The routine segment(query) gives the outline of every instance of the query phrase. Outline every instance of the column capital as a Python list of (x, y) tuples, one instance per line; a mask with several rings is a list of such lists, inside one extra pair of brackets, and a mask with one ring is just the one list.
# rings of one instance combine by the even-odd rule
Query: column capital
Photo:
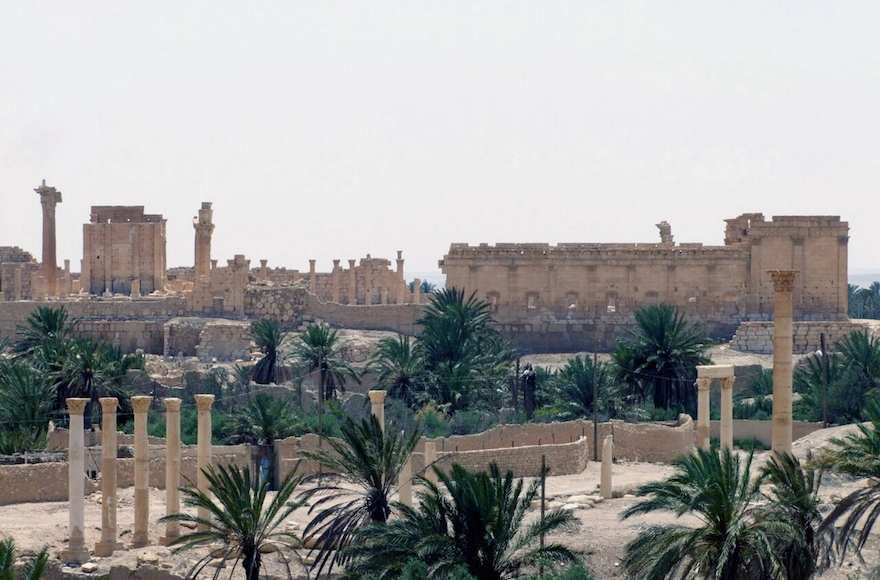
[(385, 399), (388, 391), (382, 390), (370, 390), (368, 393), (370, 400), (372, 404), (384, 404)]
[(724, 377), (724, 378), (720, 379), (721, 388), (722, 390), (733, 389), (735, 382), (735, 376)]
[(166, 408), (166, 412), (179, 412), (181, 404), (181, 399), (177, 398), (172, 398), (164, 398), (163, 402)]
[(132, 396), (131, 398), (132, 408), (135, 413), (144, 413), (148, 412), (151, 403), (153, 398), (150, 396)]
[(86, 405), (89, 403), (90, 399), (86, 398), (67, 398), (66, 403), (69, 411), (71, 415), (83, 415)]
[(196, 403), (199, 411), (210, 411), (215, 400), (215, 396), (208, 394), (198, 394), (194, 396), (194, 398)]
[(695, 383), (699, 391), (709, 391), (712, 379), (710, 378), (697, 378)]
[(102, 412), (111, 413), (117, 410), (118, 404), (118, 399), (115, 397), (100, 397), (99, 401), (102, 407)]
[(793, 292), (794, 286), (794, 280), (798, 270), (778, 269), (776, 270), (767, 270), (771, 277), (775, 292)]

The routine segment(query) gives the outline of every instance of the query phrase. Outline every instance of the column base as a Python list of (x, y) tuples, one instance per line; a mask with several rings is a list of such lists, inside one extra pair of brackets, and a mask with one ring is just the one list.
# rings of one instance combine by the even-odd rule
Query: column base
[(150, 545), (149, 538), (133, 538), (129, 545), (129, 549), (135, 549), (145, 547)]
[(122, 551), (127, 550), (122, 542), (99, 542), (95, 544), (94, 556), (105, 557), (111, 556), (116, 551)]
[(82, 548), (67, 548), (63, 549), (58, 552), (58, 557), (62, 562), (69, 563), (84, 563), (89, 561), (91, 557), (89, 550)]
[(174, 541), (180, 538), (181, 537), (179, 534), (175, 536), (163, 536), (159, 538), (159, 544), (163, 546), (167, 546), (173, 542)]

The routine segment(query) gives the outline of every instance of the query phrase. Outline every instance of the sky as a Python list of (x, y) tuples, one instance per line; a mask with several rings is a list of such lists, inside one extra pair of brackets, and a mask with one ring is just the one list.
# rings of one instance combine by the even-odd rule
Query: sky
[(40, 258), (41, 212), (35, 188), (44, 179), (63, 193), (57, 212), (58, 259), (70, 258), (76, 271), (82, 256), (82, 229), (91, 205), (140, 205), (167, 218), (168, 266), (193, 265), (193, 219), (202, 201), (214, 202), (213, 257), (223, 263), (237, 254), (304, 271), (313, 257), (319, 271), (330, 271), (333, 259), (405, 256), (407, 272), (433, 271), (452, 242), (657, 242), (659, 221), (670, 221), (677, 242), (723, 243), (724, 219), (752, 211), (771, 215), (839, 215), (850, 224), (849, 270), (880, 270), (877, 185), (880, 181), (880, 3), (835, 1), (629, 2), (622, 1), (266, 2), (24, 2), (0, 0), (0, 245), (19, 245)]

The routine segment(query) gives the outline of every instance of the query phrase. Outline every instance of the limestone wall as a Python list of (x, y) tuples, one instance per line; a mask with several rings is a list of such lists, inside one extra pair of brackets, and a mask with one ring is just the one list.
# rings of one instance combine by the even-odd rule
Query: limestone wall
[(407, 334), (415, 334), (418, 329), (415, 323), (418, 317), (419, 306), (414, 304), (398, 304), (363, 306), (353, 306), (335, 303), (328, 303), (322, 302), (313, 294), (308, 294), (305, 312), (314, 318), (322, 320), (332, 326), (352, 329), (387, 330)]
[(202, 362), (209, 362), (215, 358), (219, 361), (249, 360), (252, 341), (250, 337), (251, 323), (246, 321), (211, 318), (179, 317), (170, 320), (163, 325), (164, 345), (164, 355), (175, 356), (181, 352), (184, 356), (197, 356)]
[[(834, 345), (846, 336), (855, 331), (863, 331), (868, 327), (864, 324), (859, 322), (845, 321), (826, 321), (822, 322), (793, 322), (793, 353), (798, 354), (808, 354), (820, 349), (821, 341), (821, 334), (825, 334), (826, 344), (829, 349), (834, 349)], [(739, 327), (730, 344), (730, 348), (744, 352), (771, 354), (773, 350), (773, 322), (745, 322)]]
[[(748, 440), (756, 439), (769, 449), (772, 445), (772, 421), (768, 420), (764, 421), (758, 420), (733, 420), (733, 439)], [(792, 421), (792, 440), (796, 440), (824, 427), (821, 422), (811, 423), (813, 422)], [(710, 438), (720, 438), (720, 421), (710, 421)]]

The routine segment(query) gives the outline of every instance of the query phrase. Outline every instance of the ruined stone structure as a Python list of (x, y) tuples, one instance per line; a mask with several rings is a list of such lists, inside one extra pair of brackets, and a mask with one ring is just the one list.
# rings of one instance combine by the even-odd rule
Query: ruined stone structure
[(31, 254), (16, 246), (10, 247), (0, 247), (0, 302), (7, 301), (36, 299), (36, 281), (40, 274), (41, 268)]
[(675, 244), (669, 223), (660, 222), (661, 243), (651, 244), (481, 244), (477, 246), (453, 243), (440, 265), (447, 278), (446, 286), (466, 289), (489, 301), (505, 335), (520, 345), (538, 349), (566, 349), (597, 346), (598, 341), (613, 345), (623, 327), (632, 324), (631, 313), (640, 306), (662, 302), (674, 304), (713, 336), (730, 336), (743, 320), (770, 320), (773, 310), (773, 287), (766, 270), (788, 268), (803, 272), (796, 281), (793, 296), (794, 318), (801, 320), (847, 320), (847, 258), (848, 224), (830, 216), (775, 216), (767, 222), (762, 214), (745, 214), (726, 221), (725, 246), (705, 246), (700, 243)]
[(199, 211), (198, 217), (193, 219), (193, 224), (195, 231), (195, 262), (194, 275), (196, 280), (200, 279), (208, 275), (211, 264), (211, 239), (214, 228), (212, 202), (203, 202)]
[(82, 288), (88, 293), (100, 295), (106, 293), (138, 296), (164, 290), (166, 265), (166, 221), (161, 215), (145, 214), (143, 206), (92, 206), (90, 222), (83, 225), (83, 257), (81, 279)]
[(42, 231), (42, 273), (44, 281), (44, 288), (47, 295), (53, 297), (58, 297), (57, 259), (56, 252), (56, 205), (62, 202), (61, 192), (54, 187), (47, 186), (44, 179), (41, 185), (34, 190), (40, 197), (43, 218)]

